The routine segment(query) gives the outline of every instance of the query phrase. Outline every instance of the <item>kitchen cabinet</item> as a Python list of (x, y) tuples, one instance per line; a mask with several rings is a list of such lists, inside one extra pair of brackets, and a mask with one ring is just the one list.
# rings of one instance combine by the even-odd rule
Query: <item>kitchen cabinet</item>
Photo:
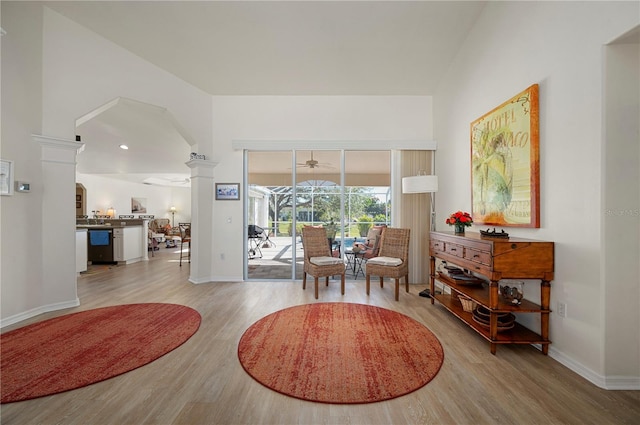
[(142, 259), (144, 251), (142, 233), (143, 226), (131, 226), (127, 227), (113, 228), (113, 239), (114, 261), (120, 263), (128, 264), (143, 260)]

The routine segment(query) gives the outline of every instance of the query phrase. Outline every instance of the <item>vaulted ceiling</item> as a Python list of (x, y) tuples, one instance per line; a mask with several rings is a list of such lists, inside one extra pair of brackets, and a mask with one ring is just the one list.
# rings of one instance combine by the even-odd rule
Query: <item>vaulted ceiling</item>
[[(46, 2), (46, 6), (212, 95), (432, 95), (485, 4), (484, 1), (71, 1), (71, 2)], [(140, 133), (128, 134), (116, 111), (102, 117), (89, 134), (90, 120), (85, 125), (83, 138), (96, 140), (108, 128), (112, 136), (127, 140), (127, 144), (143, 143)], [(162, 151), (164, 141), (168, 149), (176, 143), (172, 136), (163, 141), (156, 138), (152, 144)], [(149, 120), (158, 119), (157, 109), (150, 105)], [(87, 164), (81, 168), (92, 171), (98, 164)], [(126, 168), (116, 172), (122, 175), (134, 171)], [(143, 119), (144, 108), (138, 108), (138, 119)], [(122, 134), (112, 135), (121, 126)], [(134, 151), (148, 153), (147, 148)]]

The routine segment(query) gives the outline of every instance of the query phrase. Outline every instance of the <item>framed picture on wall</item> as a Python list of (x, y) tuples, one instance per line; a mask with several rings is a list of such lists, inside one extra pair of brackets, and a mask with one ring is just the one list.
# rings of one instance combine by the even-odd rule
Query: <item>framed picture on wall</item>
[(0, 159), (0, 195), (13, 195), (14, 179), (13, 161), (9, 160)]
[(534, 84), (525, 90), (471, 123), (470, 127), (471, 149), (472, 211), (474, 224), (483, 224), (513, 227), (540, 227), (539, 216), (539, 118), (538, 85)]
[(240, 200), (240, 183), (215, 183), (215, 200)]
[(131, 200), (131, 213), (134, 213), (143, 214), (147, 213), (147, 200), (146, 198), (142, 198), (132, 197)]

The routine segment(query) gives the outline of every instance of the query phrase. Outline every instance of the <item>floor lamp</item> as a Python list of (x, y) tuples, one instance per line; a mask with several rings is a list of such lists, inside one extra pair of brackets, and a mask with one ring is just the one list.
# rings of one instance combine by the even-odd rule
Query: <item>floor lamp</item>
[[(420, 173), (420, 175), (402, 178), (402, 194), (414, 194), (429, 193), (431, 198), (430, 203), (430, 208), (429, 231), (435, 229), (435, 211), (434, 194), (438, 189), (438, 177), (435, 175), (428, 175)], [(430, 297), (430, 289), (424, 289), (419, 296)]]
[(435, 216), (434, 193), (438, 191), (438, 177), (435, 175), (426, 175), (422, 174), (416, 176), (406, 177), (402, 178), (402, 194), (412, 194), (429, 193), (431, 198), (430, 213), (430, 226), (429, 230), (435, 229)]
[(177, 210), (175, 206), (171, 206), (173, 207), (170, 207), (170, 211), (172, 215), (172, 228), (175, 227), (175, 222), (174, 224), (175, 218), (175, 214), (176, 210)]

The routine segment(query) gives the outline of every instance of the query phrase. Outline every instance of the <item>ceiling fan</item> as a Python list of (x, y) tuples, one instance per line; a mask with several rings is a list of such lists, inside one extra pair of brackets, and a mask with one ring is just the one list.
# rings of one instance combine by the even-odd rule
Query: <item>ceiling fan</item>
[(147, 178), (143, 180), (143, 184), (150, 185), (170, 186), (179, 187), (190, 187), (190, 183), (191, 181), (189, 177), (180, 176), (176, 175), (158, 175)]
[(313, 158), (313, 151), (311, 151), (311, 158), (303, 163), (296, 163), (296, 166), (299, 167), (308, 168), (312, 169), (324, 167), (329, 168), (333, 168), (330, 163), (321, 163)]

